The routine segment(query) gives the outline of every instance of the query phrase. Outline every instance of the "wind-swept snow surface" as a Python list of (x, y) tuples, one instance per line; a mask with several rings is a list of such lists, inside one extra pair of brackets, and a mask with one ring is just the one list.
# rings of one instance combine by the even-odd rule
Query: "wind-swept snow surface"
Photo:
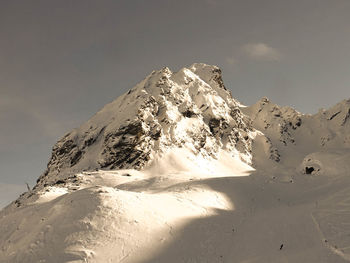
[(196, 63), (175, 73), (166, 68), (153, 72), (128, 92), (106, 106), (88, 121), (59, 140), (54, 147), (47, 169), (39, 178), (36, 186), (0, 212), (0, 262), (175, 262), (350, 262), (350, 208), (349, 204), (350, 182), (349, 166), (350, 150), (350, 100), (345, 100), (328, 110), (320, 110), (316, 115), (304, 115), (289, 107), (281, 107), (264, 98), (248, 108), (241, 105), (224, 86), (219, 67)]
[[(206, 178), (214, 178), (218, 176), (246, 176), (252, 169), (240, 160), (223, 156), (213, 163), (207, 163), (207, 168), (211, 166), (219, 169), (214, 173), (208, 169), (203, 169), (186, 158), (186, 152), (180, 149), (165, 158), (165, 162), (160, 160), (153, 166), (143, 171), (128, 170), (84, 172), (75, 176), (76, 182), (68, 182), (46, 188), (38, 193), (39, 197), (36, 201), (4, 213), (1, 219), (1, 259), (10, 262), (57, 262), (82, 261), (86, 259), (92, 262), (132, 262), (146, 260), (168, 245), (177, 238), (186, 224), (190, 221), (215, 215), (222, 210), (234, 211), (234, 205), (225, 194), (214, 190), (201, 181)], [(172, 166), (165, 170), (169, 160), (173, 160)], [(173, 154), (181, 154), (176, 159)]]
[(347, 222), (350, 220), (348, 210), (349, 177), (345, 176), (335, 181), (331, 178), (295, 176), (293, 183), (257, 174), (246, 175), (254, 172), (238, 160), (232, 160), (231, 164), (235, 169), (235, 174), (205, 174), (184, 169), (156, 175), (152, 169), (143, 171), (129, 170), (85, 172), (75, 175), (80, 186), (70, 183), (48, 187), (35, 202), (16, 208), (4, 210), (1, 216), (1, 250), (0, 254), (2, 262), (200, 262), (345, 262), (349, 244)]

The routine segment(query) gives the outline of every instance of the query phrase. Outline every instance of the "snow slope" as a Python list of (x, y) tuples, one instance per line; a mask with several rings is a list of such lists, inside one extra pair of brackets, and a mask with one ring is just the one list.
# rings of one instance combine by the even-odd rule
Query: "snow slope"
[(188, 167), (177, 172), (173, 169), (168, 173), (154, 174), (154, 167), (142, 171), (126, 170), (84, 172), (77, 175), (78, 184), (68, 182), (59, 186), (49, 187), (40, 194), (40, 198), (34, 202), (18, 208), (8, 208), (3, 211), (0, 220), (1, 249), (0, 254), (1, 262), (261, 262), (346, 262), (349, 243), (347, 223), (349, 219), (348, 206), (349, 176), (336, 179), (327, 177), (296, 175), (292, 183), (255, 173), (240, 161), (236, 160), (229, 163), (235, 170), (234, 174), (206, 173), (200, 170), (198, 174)]
[[(312, 115), (302, 114), (290, 107), (281, 107), (271, 102), (267, 98), (263, 98), (254, 105), (247, 107), (242, 107), (242, 111), (250, 117), (252, 121), (252, 126), (263, 133), (268, 139), (271, 144), (270, 148), (273, 153), (274, 159), (280, 165), (282, 170), (292, 170), (299, 169), (300, 165), (304, 165), (302, 169), (304, 173), (306, 173), (304, 164), (310, 154), (314, 153), (320, 156), (321, 152), (330, 153), (334, 154), (323, 159), (328, 160), (328, 166), (332, 164), (333, 160), (337, 159), (337, 155), (342, 156), (348, 155), (350, 152), (349, 133), (350, 135), (350, 100), (344, 100), (328, 110), (322, 109), (316, 114)], [(334, 163), (335, 168), (330, 174), (346, 170), (348, 166), (345, 157), (338, 166), (338, 169)], [(256, 160), (255, 167), (259, 166), (259, 160)], [(259, 167), (263, 170), (264, 163)], [(326, 167), (326, 164), (320, 166)]]
[[(167, 245), (177, 236), (177, 232), (189, 221), (214, 215), (220, 210), (231, 210), (235, 208), (225, 194), (217, 192), (204, 185), (190, 185), (194, 182), (198, 182), (203, 178), (213, 178), (217, 176), (229, 176), (224, 173), (234, 168), (234, 176), (245, 176), (249, 171), (250, 167), (239, 160), (232, 159), (224, 165), (219, 165), (225, 162), (225, 155), (222, 161), (212, 165), (222, 170), (223, 174), (212, 173), (198, 167), (198, 174), (194, 173), (195, 167), (186, 166), (181, 169), (170, 169), (165, 173), (155, 174), (155, 166), (142, 171), (128, 170), (84, 172), (76, 175), (76, 179), (80, 183), (67, 182), (58, 186), (51, 186), (39, 192), (40, 197), (34, 202), (8, 212), (1, 220), (2, 226), (0, 233), (1, 238), (7, 239), (2, 245), (0, 257), (5, 262), (77, 262), (86, 260), (93, 262), (134, 262), (150, 258), (159, 248)], [(165, 162), (156, 166), (166, 166), (169, 159), (165, 158)], [(186, 155), (180, 150), (181, 155)]]
[(47, 169), (39, 179), (34, 189), (21, 195), (17, 200), (0, 212), (0, 262), (211, 262), (350, 262), (350, 217), (349, 196), (350, 100), (344, 100), (330, 109), (311, 115), (302, 114), (289, 107), (281, 107), (264, 98), (251, 106), (245, 107), (232, 97), (223, 84), (220, 69), (215, 66), (197, 63), (173, 73), (167, 68), (153, 72), (128, 92), (106, 106), (83, 125), (64, 136), (54, 147)]

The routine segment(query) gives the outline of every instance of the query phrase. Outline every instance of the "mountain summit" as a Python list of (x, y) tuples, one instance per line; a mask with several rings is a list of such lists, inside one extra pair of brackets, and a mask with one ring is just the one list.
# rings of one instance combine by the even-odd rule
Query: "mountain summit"
[(200, 155), (204, 158), (218, 158), (219, 151), (223, 150), (234, 156), (238, 156), (247, 163), (251, 163), (251, 142), (253, 130), (247, 117), (241, 113), (238, 103), (224, 86), (221, 75), (221, 70), (217, 67), (198, 63), (174, 73), (168, 68), (153, 72), (128, 92), (106, 106), (88, 121), (62, 138), (53, 148), (52, 155), (46, 171), (38, 180), (39, 185), (52, 183), (84, 170), (107, 169), (143, 168), (150, 164), (156, 157), (164, 154), (175, 148), (184, 148), (194, 155)]
[(121, 262), (125, 263), (182, 262), (348, 262), (350, 257), (350, 230), (348, 226), (350, 219), (350, 163), (350, 100), (345, 100), (327, 110), (322, 109), (315, 115), (303, 114), (290, 107), (280, 107), (264, 97), (252, 106), (244, 106), (232, 97), (231, 93), (224, 85), (220, 69), (215, 66), (197, 63), (173, 73), (169, 68), (154, 71), (132, 89), (104, 107), (89, 120), (66, 135), (55, 144), (46, 170), (39, 178), (35, 187), (22, 195), (15, 201), (0, 212), (0, 262)]

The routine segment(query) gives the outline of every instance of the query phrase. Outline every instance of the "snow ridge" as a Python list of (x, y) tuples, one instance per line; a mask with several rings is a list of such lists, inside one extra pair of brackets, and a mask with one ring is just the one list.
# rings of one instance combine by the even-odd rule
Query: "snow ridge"
[[(303, 114), (290, 107), (282, 107), (271, 102), (267, 98), (263, 98), (252, 106), (242, 108), (243, 113), (249, 116), (252, 122), (252, 126), (264, 134), (267, 138), (266, 142), (271, 153), (270, 158), (281, 164), (285, 168), (299, 171), (300, 165), (303, 172), (308, 173), (305, 165), (308, 163), (309, 155), (315, 156), (315, 152), (317, 156), (323, 152), (343, 152), (350, 151), (350, 138), (349, 134), (350, 130), (350, 100), (344, 100), (329, 109), (322, 109), (317, 113), (312, 115), (308, 114)], [(317, 173), (318, 168), (314, 167), (313, 174)]]

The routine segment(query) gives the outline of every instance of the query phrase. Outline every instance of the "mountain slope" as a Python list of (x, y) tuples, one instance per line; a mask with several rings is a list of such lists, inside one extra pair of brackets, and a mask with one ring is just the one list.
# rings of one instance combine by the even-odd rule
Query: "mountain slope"
[(195, 155), (199, 154), (207, 158), (216, 158), (220, 149), (228, 150), (233, 156), (238, 155), (248, 163), (250, 162), (252, 130), (244, 116), (240, 111), (237, 103), (223, 85), (220, 70), (216, 67), (203, 64), (195, 64), (188, 68), (184, 68), (174, 74), (167, 68), (153, 72), (135, 87), (125, 94), (106, 106), (88, 121), (62, 138), (54, 147), (47, 171), (39, 178), (38, 185), (48, 184), (83, 170), (133, 168), (143, 168), (158, 154), (166, 152), (171, 148), (180, 147), (188, 148)]
[[(330, 153), (334, 152), (334, 156), (339, 155), (347, 154), (350, 149), (349, 137), (350, 127), (349, 115), (350, 109), (350, 100), (345, 100), (327, 110), (322, 109), (316, 114), (312, 115), (302, 114), (290, 107), (281, 107), (271, 102), (267, 99), (263, 98), (255, 104), (249, 107), (243, 107), (242, 111), (251, 118), (253, 127), (261, 132), (268, 138), (271, 143), (279, 162), (284, 169), (289, 169), (293, 170), (298, 169), (301, 164), (303, 172), (306, 173), (306, 168), (305, 164), (309, 158), (308, 156), (314, 152), (313, 156), (322, 155), (323, 152)], [(342, 165), (347, 165), (344, 161)], [(312, 172), (317, 173), (316, 169)]]
[(197, 63), (173, 73), (167, 68), (153, 72), (128, 92), (104, 107), (88, 121), (59, 140), (54, 147), (47, 169), (39, 178), (36, 186), (0, 212), (0, 262), (255, 262), (346, 262), (350, 260), (350, 230), (347, 223), (350, 219), (348, 161), (350, 154), (349, 131), (350, 100), (345, 100), (331, 108), (312, 115), (305, 115), (289, 107), (281, 107), (264, 98), (248, 108), (234, 99), (225, 87), (218, 67)]

